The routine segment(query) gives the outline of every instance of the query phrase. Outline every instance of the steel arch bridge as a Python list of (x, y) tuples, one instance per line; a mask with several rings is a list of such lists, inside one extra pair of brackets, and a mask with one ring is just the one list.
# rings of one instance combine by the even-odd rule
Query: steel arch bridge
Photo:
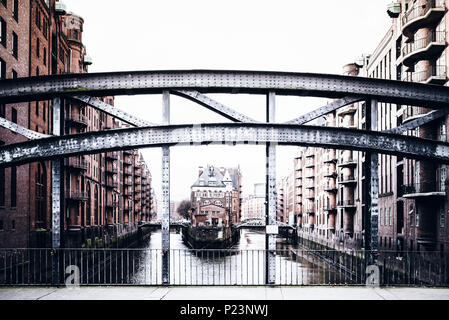
[[(0, 146), (0, 166), (10, 166), (41, 160), (52, 160), (52, 231), (54, 248), (60, 247), (60, 239), (63, 185), (61, 177), (62, 158), (70, 156), (126, 149), (132, 147), (162, 147), (162, 248), (166, 253), (162, 259), (163, 283), (169, 284), (169, 258), (170, 148), (177, 145), (240, 144), (266, 145), (267, 161), (266, 196), (267, 228), (276, 225), (276, 176), (275, 163), (277, 145), (297, 145), (366, 151), (367, 177), (368, 181), (367, 200), (368, 214), (366, 218), (365, 247), (370, 263), (377, 263), (376, 256), (377, 251), (378, 153), (449, 163), (449, 143), (424, 139), (401, 134), (449, 113), (449, 87), (370, 78), (324, 74), (248, 71), (175, 70), (171, 71), (156, 71), (74, 74), (0, 80), (0, 103), (9, 103), (53, 99), (53, 135), (44, 135), (22, 127), (5, 119), (0, 119), (0, 125), (26, 137), (30, 141)], [(131, 128), (67, 135), (60, 135), (64, 110), (61, 106), (61, 99), (69, 99), (84, 103), (109, 114), (131, 125)], [(98, 100), (93, 96), (120, 95), (137, 95), (141, 94), (162, 94), (163, 124), (153, 124)], [(170, 125), (170, 93), (195, 102), (233, 121), (235, 123), (219, 123)], [(331, 103), (285, 123), (275, 123), (275, 100), (277, 95), (308, 96), (336, 99)], [(361, 101), (365, 101), (367, 130), (361, 130), (304, 125), (309, 122), (337, 109)], [(378, 132), (377, 111), (378, 102), (418, 106), (433, 109), (428, 114), (385, 132)], [(206, 93), (253, 94), (266, 95), (266, 121), (261, 123), (208, 97)], [(275, 280), (275, 234), (267, 234), (266, 241), (267, 254), (266, 283), (271, 285)]]

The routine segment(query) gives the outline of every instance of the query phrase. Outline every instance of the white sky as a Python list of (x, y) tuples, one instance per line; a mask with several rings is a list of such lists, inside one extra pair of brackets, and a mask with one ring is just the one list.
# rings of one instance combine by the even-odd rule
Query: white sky
[[(67, 9), (84, 18), (83, 42), (94, 62), (88, 71), (96, 72), (146, 70), (203, 69), (281, 71), (341, 74), (343, 65), (353, 62), (363, 53), (371, 53), (387, 31), (391, 23), (385, 9), (390, 0), (271, 0), (230, 0), (224, 1), (202, 0), (165, 0), (161, 1), (145, 0), (63, 0), (67, 5)], [(190, 185), (196, 180), (198, 166), (212, 164), (216, 166), (234, 167), (241, 165), (244, 194), (252, 193), (254, 183), (265, 181), (265, 147), (246, 146), (226, 147), (211, 146), (207, 147), (171, 147), (171, 199), (177, 201), (190, 197)], [(171, 96), (171, 123), (229, 122), (222, 117), (187, 100)], [(116, 96), (116, 106), (157, 124), (161, 120), (161, 95), (148, 95), (144, 96)], [(325, 100), (316, 98), (276, 97), (276, 122), (288, 121), (328, 102)], [(258, 95), (209, 95), (213, 98), (262, 122), (265, 114), (265, 97)], [(143, 149), (142, 153), (149, 164), (157, 196), (160, 200), (161, 173), (161, 149)], [(278, 178), (286, 175), (292, 166), (295, 147), (277, 147)]]

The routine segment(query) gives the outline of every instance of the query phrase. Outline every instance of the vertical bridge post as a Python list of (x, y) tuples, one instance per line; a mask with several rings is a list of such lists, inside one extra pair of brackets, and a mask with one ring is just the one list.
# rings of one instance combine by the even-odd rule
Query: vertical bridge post
[[(266, 211), (266, 270), (266, 284), (275, 284), (276, 278), (276, 235), (277, 231), (276, 220), (276, 143), (266, 143), (266, 205), (265, 207)], [(267, 104), (266, 109), (267, 123), (273, 123), (275, 120), (275, 99), (276, 97), (274, 92), (269, 92), (267, 96)]]
[[(52, 249), (54, 249), (53, 253), (57, 253), (57, 249), (61, 248), (61, 236), (64, 226), (63, 214), (64, 213), (63, 204), (64, 199), (63, 194), (64, 186), (63, 179), (62, 165), (63, 159), (56, 159), (51, 161), (52, 187)], [(53, 135), (57, 136), (62, 134), (62, 116), (63, 110), (61, 107), (61, 100), (59, 97), (52, 100), (52, 111), (53, 115), (52, 120)], [(59, 267), (58, 254), (53, 259), (52, 269), (53, 273), (53, 282), (59, 278), (58, 273)]]
[[(365, 228), (365, 239), (364, 237), (366, 257), (365, 255), (366, 266), (378, 264), (378, 187), (378, 154), (373, 152), (366, 152), (365, 163), (366, 195)], [(378, 108), (376, 100), (368, 100), (366, 103), (366, 130), (371, 131), (378, 131)]]
[[(169, 147), (162, 147), (162, 223), (161, 230), (162, 228), (162, 283), (166, 285), (170, 284), (170, 151)], [(163, 124), (168, 125), (170, 121), (170, 98), (169, 91), (164, 91), (162, 99), (163, 101), (163, 111), (162, 109)]]

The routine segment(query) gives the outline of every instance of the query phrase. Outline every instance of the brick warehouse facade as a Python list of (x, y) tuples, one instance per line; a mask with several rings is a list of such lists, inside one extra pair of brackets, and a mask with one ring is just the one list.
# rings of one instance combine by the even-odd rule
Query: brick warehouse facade
[[(363, 249), (366, 181), (364, 174), (365, 156), (363, 152), (306, 147), (300, 148), (294, 162), (294, 209), (297, 220), (299, 241), (308, 240), (332, 248)], [(432, 162), (415, 160), (379, 154), (379, 249), (397, 251), (449, 251), (449, 236), (448, 215), (449, 207), (447, 170), (446, 165)], [(392, 18), (392, 25), (372, 55), (364, 55), (357, 62), (346, 65), (343, 72), (347, 75), (419, 82), (438, 85), (447, 85), (449, 24), (449, 1), (403, 0), (390, 5), (389, 13)], [(429, 108), (382, 103), (378, 105), (378, 130), (382, 131), (398, 126), (429, 112)], [(320, 120), (319, 125), (366, 129), (365, 118), (365, 102), (359, 102), (330, 113)], [(433, 121), (405, 134), (444, 141), (448, 141), (447, 134), (448, 116)], [(278, 206), (278, 212), (282, 211), (289, 196), (285, 185)]]
[[(66, 247), (118, 245), (119, 241), (136, 232), (138, 221), (150, 221), (156, 207), (153, 202), (154, 192), (151, 187), (151, 174), (141, 155), (135, 150), (120, 152), (111, 152), (64, 159), (65, 200), (64, 205), (64, 238)], [(61, 2), (53, 0), (5, 0), (0, 2), (0, 57), (1, 79), (69, 73), (85, 73), (92, 62), (82, 41), (83, 19), (72, 13), (68, 13)], [(0, 247), (45, 247), (51, 244), (51, 162), (40, 162), (0, 170)], [(64, 116), (63, 134), (69, 134), (118, 128), (126, 125), (111, 116), (83, 104), (67, 100), (61, 100)], [(52, 132), (52, 117), (51, 100), (3, 105), (0, 106), (0, 116), (32, 130), (47, 134)], [(9, 144), (27, 139), (0, 127), (0, 144)], [(114, 97), (102, 97), (104, 102), (114, 105)]]

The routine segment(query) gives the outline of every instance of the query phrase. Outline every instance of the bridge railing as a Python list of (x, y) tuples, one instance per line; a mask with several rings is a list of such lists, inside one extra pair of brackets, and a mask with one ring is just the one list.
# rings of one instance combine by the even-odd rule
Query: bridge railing
[[(67, 284), (94, 285), (162, 285), (161, 262), (164, 254), (169, 254), (170, 266), (170, 285), (208, 286), (219, 285), (265, 285), (266, 250), (210, 249), (172, 249), (167, 253), (158, 249), (0, 249), (0, 286), (33, 286), (37, 285), (58, 286)], [(380, 252), (378, 267), (365, 265), (365, 251), (308, 250), (302, 249), (278, 249), (274, 252), (277, 271), (275, 285), (365, 285), (368, 279), (380, 285), (411, 286), (434, 286), (449, 287), (449, 254), (440, 252)]]

